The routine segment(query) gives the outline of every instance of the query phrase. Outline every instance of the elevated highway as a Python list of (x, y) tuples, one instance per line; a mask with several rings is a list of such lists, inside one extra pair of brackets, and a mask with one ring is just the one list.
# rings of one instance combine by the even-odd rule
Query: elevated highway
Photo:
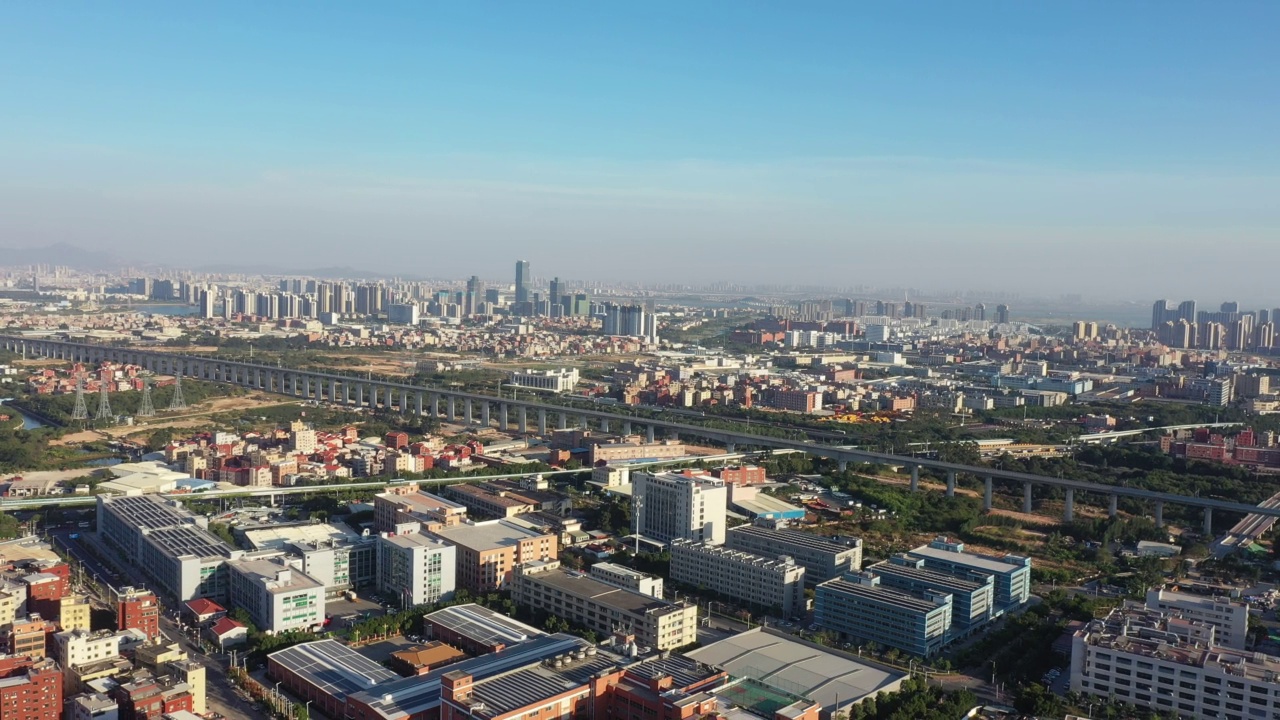
[(632, 416), (602, 407), (582, 408), (550, 404), (533, 399), (516, 399), (368, 378), (153, 351), (138, 347), (69, 342), (49, 337), (0, 335), (0, 347), (17, 354), (93, 363), (107, 360), (138, 365), (151, 371), (225, 383), (311, 401), (436, 417), (510, 432), (547, 434), (554, 419), (556, 429), (597, 426), (603, 433), (615, 428), (628, 435), (640, 427), (651, 443), (661, 433), (669, 437), (693, 437), (724, 445), (730, 454), (741, 448), (794, 450), (837, 462), (842, 468), (850, 462), (886, 465), (910, 470), (912, 491), (917, 489), (921, 467), (945, 474), (947, 494), (953, 497), (958, 475), (979, 477), (984, 485), (984, 507), (991, 509), (994, 483), (1023, 485), (1023, 511), (1031, 512), (1033, 486), (1041, 485), (1059, 488), (1064, 492), (1064, 521), (1074, 520), (1075, 493), (1087, 493), (1108, 498), (1108, 515), (1115, 516), (1120, 496), (1150, 503), (1156, 523), (1162, 526), (1164, 505), (1171, 504), (1202, 509), (1204, 534), (1212, 534), (1212, 513), (1216, 511), (1280, 517), (1280, 507), (1262, 507), (1229, 501), (1087, 482), (816, 443), (808, 440), (768, 437), (674, 420)]

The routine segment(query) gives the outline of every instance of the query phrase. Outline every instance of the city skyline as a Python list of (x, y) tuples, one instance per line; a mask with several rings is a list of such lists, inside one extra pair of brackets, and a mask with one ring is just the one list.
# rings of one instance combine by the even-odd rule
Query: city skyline
[[(1268, 284), (1267, 268), (1277, 260), (1273, 124), (1276, 95), (1264, 81), (1278, 68), (1266, 34), (1278, 11), (1270, 5), (1241, 6), (1230, 16), (1193, 3), (1165, 4), (1157, 24), (1138, 6), (953, 8), (939, 3), (928, 8), (853, 8), (832, 3), (798, 14), (766, 6), (531, 9), (513, 5), (424, 8), (392, 5), (382, 14), (332, 7), (297, 17), (287, 10), (237, 5), (112, 14), (77, 5), (11, 7), (0, 35), (0, 60), (31, 71), (8, 78), (0, 109), (0, 238), (13, 247), (66, 243), (168, 265), (348, 266), (363, 271), (496, 276), (506, 257), (523, 257), (548, 276), (682, 283), (714, 278), (751, 283), (859, 284), (896, 271), (916, 286), (1084, 294), (1138, 300), (1192, 286), (1200, 296), (1241, 296)], [(1194, 256), (1206, 252), (1248, 259), (1229, 274), (1204, 274)], [(489, 269), (451, 247), (482, 249)]]

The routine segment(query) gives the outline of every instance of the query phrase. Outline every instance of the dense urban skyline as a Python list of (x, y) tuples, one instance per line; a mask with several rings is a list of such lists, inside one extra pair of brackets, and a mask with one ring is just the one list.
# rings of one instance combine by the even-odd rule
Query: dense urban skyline
[[(341, 266), (433, 276), (497, 275), (508, 257), (526, 257), (545, 272), (610, 280), (850, 283), (896, 271), (918, 286), (1071, 293), (1137, 300), (1193, 287), (1196, 294), (1253, 301), (1276, 257), (1274, 91), (1265, 81), (1277, 68), (1265, 29), (1274, 27), (1274, 5), (1240, 5), (1230, 14), (1192, 3), (1163, 4), (1158, 19), (1138, 6), (858, 8), (832, 4), (801, 14), (768, 7), (523, 8), (517, 5), (452, 7), (388, 6), (382, 14), (330, 7), (298, 17), (286, 10), (229, 5), (117, 13), (76, 5), (9, 7), (0, 34), (0, 60), (25, 72), (9, 76), (0, 106), (0, 238), (11, 248), (62, 242), (171, 265)], [(1194, 257), (1205, 252), (1246, 259), (1229, 273), (1205, 274)]]

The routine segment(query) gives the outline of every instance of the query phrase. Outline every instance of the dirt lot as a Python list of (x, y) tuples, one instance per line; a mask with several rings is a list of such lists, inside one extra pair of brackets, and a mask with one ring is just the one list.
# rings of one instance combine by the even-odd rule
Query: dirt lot
[(66, 470), (34, 471), (26, 471), (4, 476), (0, 481), (8, 481), (17, 476), (27, 480), (48, 481), (63, 481), (81, 477), (91, 474), (100, 468), (82, 468)]
[(69, 433), (55, 440), (50, 441), (50, 446), (59, 446), (76, 445), (96, 441), (105, 438), (101, 433), (91, 430), (86, 430), (79, 432)]
[(281, 402), (279, 396), (256, 393), (247, 396), (218, 398), (201, 404), (181, 414), (168, 416), (160, 415), (150, 421), (130, 426), (121, 426), (104, 429), (102, 433), (107, 436), (117, 438), (140, 434), (147, 434), (159, 428), (188, 428), (206, 426), (208, 422), (208, 416), (230, 411), (238, 411), (263, 407), (286, 405), (297, 405), (299, 401)]

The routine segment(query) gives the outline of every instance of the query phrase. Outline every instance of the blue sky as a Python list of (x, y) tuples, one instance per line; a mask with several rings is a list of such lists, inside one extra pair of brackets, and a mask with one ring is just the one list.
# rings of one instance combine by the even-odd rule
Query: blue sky
[[(1206, 247), (1280, 261), (1276, 128), (1280, 63), (1274, 40), (1280, 5), (1261, 2), (881, 3), (78, 3), (0, 4), (0, 246), (58, 241), (115, 247), (121, 254), (196, 265), (238, 258), (302, 268), (336, 264), (423, 274), (505, 277), (516, 256), (529, 256), (538, 274), (662, 281), (727, 279), (867, 283), (886, 271), (911, 273), (922, 287), (1082, 290), (1117, 295), (1176, 294), (1193, 281), (1207, 294), (1253, 290), (1267, 300), (1263, 262), (1222, 283), (1176, 251)], [(1070, 257), (1101, 265), (1087, 280), (1065, 274), (1025, 279)], [(1151, 258), (1169, 263), (1156, 277)]]

